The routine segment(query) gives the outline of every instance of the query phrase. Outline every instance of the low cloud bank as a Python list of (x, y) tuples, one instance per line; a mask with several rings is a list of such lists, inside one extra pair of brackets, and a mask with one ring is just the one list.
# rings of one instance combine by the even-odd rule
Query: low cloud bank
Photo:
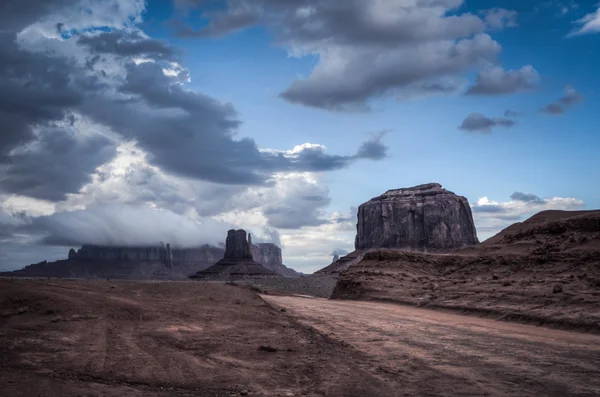
[(217, 246), (224, 243), (228, 230), (235, 227), (231, 225), (208, 218), (198, 222), (168, 210), (159, 210), (141, 206), (105, 206), (90, 209), (56, 213), (52, 215), (35, 218), (30, 226), (35, 231), (45, 235), (44, 242), (49, 245), (72, 246), (79, 246), (83, 244), (89, 244), (109, 246), (147, 246), (156, 245), (162, 242), (169, 243), (174, 247), (185, 248), (195, 247), (208, 244)]

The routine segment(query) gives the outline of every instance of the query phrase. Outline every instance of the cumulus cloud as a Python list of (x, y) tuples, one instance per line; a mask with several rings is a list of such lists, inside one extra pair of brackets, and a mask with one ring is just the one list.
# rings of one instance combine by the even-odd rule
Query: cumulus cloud
[(574, 22), (578, 27), (567, 35), (567, 37), (571, 37), (583, 35), (596, 33), (600, 32), (600, 4), (596, 10), (596, 11), (589, 13), (582, 18)]
[(476, 80), (476, 83), (467, 90), (466, 95), (498, 95), (511, 94), (516, 92), (534, 89), (539, 81), (540, 77), (537, 71), (531, 65), (527, 65), (518, 70), (505, 70), (499, 66), (494, 66), (488, 67), (480, 72)]
[(581, 93), (576, 91), (574, 87), (568, 84), (563, 90), (563, 96), (556, 102), (547, 105), (540, 109), (540, 112), (551, 115), (559, 115), (564, 113), (568, 108), (573, 106), (583, 101), (585, 96)]
[(518, 26), (517, 19), (518, 13), (513, 10), (509, 10), (501, 8), (492, 8), (494, 9), (487, 10), (483, 13), (485, 16), (485, 21), (491, 29), (501, 29), (507, 27), (514, 27)]
[(479, 233), (485, 238), (490, 237), (515, 222), (520, 221), (538, 212), (546, 210), (575, 210), (584, 207), (584, 201), (574, 198), (569, 198), (555, 197), (543, 199), (536, 195), (529, 193), (516, 192), (511, 195), (511, 201), (501, 202), (492, 200), (487, 197), (483, 197), (471, 205), (476, 226)]
[[(309, 76), (295, 81), (279, 95), (288, 102), (336, 111), (361, 111), (370, 110), (370, 100), (387, 95), (401, 99), (437, 95), (453, 94), (463, 88), (462, 75), (466, 72), (496, 61), (502, 47), (485, 32), (516, 26), (516, 12), (499, 8), (487, 10), (478, 15), (459, 11), (464, 0), (417, 0), (409, 2), (386, 2), (375, 0), (352, 0), (335, 2), (323, 0), (258, 0), (253, 2), (239, 2), (229, 1), (223, 10), (209, 15), (209, 24), (195, 33), (188, 28), (183, 30), (181, 34), (220, 35), (254, 25), (259, 22), (266, 24), (276, 37), (276, 42), (287, 49), (292, 56), (300, 57), (309, 56), (318, 58), (318, 62)], [(179, 0), (186, 9), (200, 2)]]
[(459, 128), (466, 131), (473, 132), (483, 132), (487, 133), (491, 132), (492, 128), (499, 126), (506, 127), (512, 127), (517, 123), (513, 120), (508, 118), (489, 118), (480, 113), (471, 113), (465, 118)]

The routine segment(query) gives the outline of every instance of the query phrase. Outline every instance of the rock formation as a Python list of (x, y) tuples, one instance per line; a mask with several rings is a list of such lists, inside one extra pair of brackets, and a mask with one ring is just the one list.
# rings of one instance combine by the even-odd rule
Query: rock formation
[(274, 278), (280, 275), (264, 267), (253, 259), (251, 247), (251, 236), (247, 239), (245, 230), (232, 230), (228, 232), (224, 257), (215, 264), (207, 269), (197, 272), (189, 277), (193, 279), (216, 280), (233, 280), (255, 278)]
[[(170, 243), (152, 246), (138, 247), (117, 246), (113, 247), (85, 244), (78, 250), (70, 249), (68, 253), (68, 259), (49, 263), (44, 261), (13, 272), (8, 272), (1, 274), (7, 276), (91, 278), (138, 279), (187, 279), (189, 275), (205, 270), (226, 256), (238, 257), (236, 251), (240, 251), (246, 259), (253, 257), (268, 269), (288, 277), (297, 277), (301, 274), (283, 265), (281, 249), (273, 243), (257, 244), (251, 244), (251, 236), (243, 247), (236, 247), (236, 236), (230, 246), (230, 252), (226, 253), (224, 247), (205, 245), (194, 248), (172, 248)], [(246, 240), (242, 235), (241, 239)]]
[(358, 212), (357, 235), (355, 241), (355, 249), (360, 250), (375, 248), (393, 248), (418, 251), (447, 251), (473, 245), (478, 243), (476, 232), (469, 203), (465, 197), (459, 196), (443, 188), (440, 184), (432, 183), (409, 188), (390, 190), (383, 194), (368, 201), (360, 206)]
[(283, 264), (281, 248), (272, 243), (260, 243), (251, 245), (253, 257), (255, 261), (260, 263), (268, 269), (287, 277), (299, 277), (301, 274), (292, 269), (287, 267)]

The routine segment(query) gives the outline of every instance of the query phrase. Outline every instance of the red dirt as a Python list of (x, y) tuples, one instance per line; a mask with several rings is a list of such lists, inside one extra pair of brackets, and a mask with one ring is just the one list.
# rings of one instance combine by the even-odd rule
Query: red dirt
[(377, 250), (366, 253), (362, 261), (341, 274), (332, 296), (339, 299), (378, 300), (421, 306), (456, 310), (510, 320), (523, 321), (600, 333), (600, 211), (544, 211), (524, 222), (513, 225), (480, 245), (447, 254), (427, 254), (394, 250)]
[(394, 390), (393, 396), (487, 396), (491, 397), (512, 396), (536, 396), (558, 397), (600, 396), (600, 336), (529, 326), (386, 303), (345, 301), (278, 296), (263, 296), (267, 301), (284, 308), (303, 324), (312, 327), (336, 340), (349, 345), (367, 355), (363, 364), (376, 370)]
[(283, 312), (268, 305), (250, 289), (210, 283), (190, 282), (64, 281), (22, 280), (0, 280), (0, 387), (4, 396), (223, 396), (238, 395), (283, 396), (290, 395), (325, 396), (336, 395), (359, 396), (391, 395), (391, 387), (364, 368), (362, 354), (295, 322)]

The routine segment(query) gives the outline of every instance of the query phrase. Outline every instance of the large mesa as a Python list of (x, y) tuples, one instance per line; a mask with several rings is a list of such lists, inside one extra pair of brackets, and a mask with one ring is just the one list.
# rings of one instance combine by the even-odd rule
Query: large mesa
[(439, 183), (430, 183), (409, 188), (393, 189), (360, 205), (357, 216), (358, 220), (354, 251), (347, 255), (334, 259), (330, 265), (318, 271), (317, 274), (339, 274), (362, 260), (365, 253), (372, 249), (384, 248), (426, 252), (446, 252), (479, 244), (470, 206), (467, 199), (443, 188)]
[(358, 214), (357, 233), (355, 241), (355, 249), (360, 250), (375, 248), (391, 248), (418, 251), (447, 251), (465, 247), (479, 243), (477, 237), (470, 206), (466, 198), (445, 189), (438, 183), (430, 183), (409, 188), (390, 190), (383, 194), (370, 200), (359, 207)]

